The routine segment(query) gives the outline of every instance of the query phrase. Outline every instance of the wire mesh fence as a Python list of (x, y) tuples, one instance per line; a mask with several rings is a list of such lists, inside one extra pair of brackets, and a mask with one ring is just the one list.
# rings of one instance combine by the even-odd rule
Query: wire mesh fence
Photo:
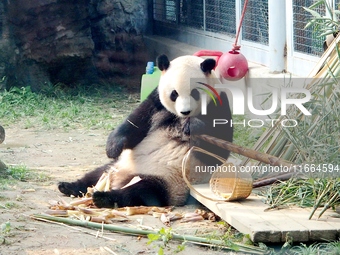
[[(198, 30), (212, 32), (220, 34), (226, 34), (231, 37), (235, 36), (239, 21), (237, 18), (238, 5), (242, 11), (245, 0), (238, 1), (232, 0), (153, 0), (153, 14), (154, 20), (167, 23), (174, 27), (181, 26), (198, 29)], [(294, 51), (313, 56), (320, 56), (323, 52), (323, 46), (324, 37), (320, 37), (315, 32), (313, 27), (306, 29), (305, 27), (307, 23), (313, 17), (310, 13), (303, 9), (303, 7), (308, 7), (319, 0), (292, 0), (293, 6), (293, 17), (285, 17), (289, 19), (293, 18), (293, 47)], [(250, 41), (264, 45), (269, 45), (269, 21), (268, 0), (249, 0), (246, 12), (242, 26), (242, 40)], [(325, 16), (324, 5), (320, 5), (316, 11)], [(339, 10), (340, 0), (333, 0), (335, 8)]]
[(170, 23), (174, 23), (185, 26), (200, 29), (200, 30), (232, 35), (236, 34), (236, 15), (235, 0), (176, 0), (154, 0), (153, 5), (153, 14), (154, 20)]
[(176, 23), (177, 21), (176, 0), (154, 0), (153, 3), (153, 16), (154, 20), (159, 21), (165, 22)]
[[(236, 33), (238, 22), (236, 19), (236, 4), (240, 4), (238, 1), (232, 0), (165, 0), (153, 0), (153, 14), (154, 20), (190, 27), (206, 31), (224, 34), (234, 37)], [(250, 0), (248, 6), (243, 25), (242, 36), (244, 40), (261, 43), (267, 45), (268, 43), (268, 0)], [(241, 0), (241, 5), (243, 6), (245, 0)]]
[(180, 3), (180, 24), (183, 25), (199, 29), (204, 30), (204, 7), (203, 0), (194, 1), (186, 0), (181, 0)]
[[(269, 41), (268, 28), (268, 0), (249, 0), (246, 12), (242, 26), (242, 38), (249, 41), (256, 42), (261, 44), (268, 45)], [(242, 0), (242, 8), (244, 4), (244, 0)]]
[[(293, 0), (293, 33), (294, 47), (294, 51), (316, 56), (320, 56), (323, 52), (323, 46), (324, 37), (320, 37), (314, 32), (315, 28), (311, 27), (307, 29), (305, 27), (308, 22), (312, 19), (312, 15), (308, 12), (303, 9), (303, 7), (308, 7), (317, 1), (315, 0)], [(325, 15), (325, 9), (323, 5), (321, 5), (315, 9), (318, 12), (322, 15)]]
[(223, 33), (228, 34), (234, 36), (236, 32), (236, 13), (235, 0), (205, 0), (205, 18), (206, 16), (205, 22), (206, 26), (205, 27), (207, 31), (219, 33)]
[(336, 10), (340, 10), (340, 0), (335, 0), (334, 7), (335, 5), (334, 9)]

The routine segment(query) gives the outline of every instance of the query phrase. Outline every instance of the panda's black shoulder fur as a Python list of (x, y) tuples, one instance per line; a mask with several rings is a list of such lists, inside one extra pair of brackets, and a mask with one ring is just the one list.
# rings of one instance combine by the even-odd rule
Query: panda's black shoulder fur
[(132, 149), (144, 139), (148, 133), (151, 127), (151, 122), (152, 116), (161, 111), (165, 109), (161, 102), (159, 98), (158, 90), (156, 87), (150, 94), (126, 119), (123, 123), (118, 126), (113, 132), (111, 132), (107, 140), (106, 147), (106, 153), (109, 158), (117, 159), (121, 153), (123, 149)]

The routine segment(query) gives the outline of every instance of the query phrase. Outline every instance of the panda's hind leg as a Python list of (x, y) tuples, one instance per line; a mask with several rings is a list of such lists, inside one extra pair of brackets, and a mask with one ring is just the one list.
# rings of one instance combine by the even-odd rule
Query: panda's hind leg
[(153, 176), (141, 176), (142, 180), (130, 186), (120, 189), (112, 190), (108, 192), (95, 192), (93, 195), (93, 201), (96, 206), (101, 208), (102, 207), (109, 208), (131, 206), (167, 206), (169, 201), (168, 196), (168, 190), (165, 182), (160, 178)]
[(81, 196), (87, 192), (87, 188), (92, 186), (96, 184), (101, 176), (104, 172), (105, 171), (110, 169), (111, 165), (112, 164), (106, 164), (106, 165), (99, 167), (92, 171), (86, 174), (80, 179), (74, 182), (60, 182), (58, 186), (59, 191), (64, 194), (68, 196)]

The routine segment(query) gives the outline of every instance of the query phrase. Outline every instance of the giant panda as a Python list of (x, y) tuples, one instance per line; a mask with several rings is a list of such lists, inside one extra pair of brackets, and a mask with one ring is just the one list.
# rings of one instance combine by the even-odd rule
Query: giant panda
[[(183, 56), (176, 58), (170, 62), (166, 55), (160, 55), (157, 60), (158, 67), (162, 72), (158, 86), (108, 137), (106, 148), (107, 156), (112, 158), (112, 162), (96, 169), (75, 182), (61, 182), (58, 187), (60, 191), (66, 195), (78, 196), (86, 192), (87, 188), (96, 184), (103, 172), (111, 168), (116, 169), (111, 192), (93, 192), (93, 203), (98, 207), (144, 206), (180, 206), (185, 204), (189, 196), (189, 190), (182, 176), (182, 162), (183, 158), (191, 146), (195, 145), (225, 158), (229, 157), (229, 152), (209, 143), (199, 139), (199, 134), (207, 134), (232, 142), (233, 130), (231, 125), (223, 125), (213, 126), (213, 119), (231, 120), (231, 113), (228, 98), (225, 92), (219, 92), (220, 104), (216, 104), (208, 95), (207, 114), (201, 114), (201, 103), (203, 87), (212, 86), (218, 82), (214, 70), (216, 63), (214, 59), (205, 59), (195, 56)], [(200, 152), (195, 152), (190, 159), (190, 165), (204, 165), (221, 163), (212, 157)], [(202, 173), (190, 173), (189, 179), (193, 184), (209, 180), (211, 173)], [(126, 186), (135, 176), (139, 176), (141, 180), (134, 184)]]

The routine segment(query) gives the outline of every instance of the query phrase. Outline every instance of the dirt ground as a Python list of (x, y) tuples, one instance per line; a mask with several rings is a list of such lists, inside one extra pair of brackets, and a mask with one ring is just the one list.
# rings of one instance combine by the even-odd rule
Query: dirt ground
[[(55, 130), (49, 131), (44, 131), (10, 128), (6, 128), (6, 141), (0, 145), (0, 159), (8, 165), (23, 165), (38, 172), (51, 177), (47, 182), (20, 182), (13, 186), (0, 189), (1, 194), (0, 207), (0, 225), (6, 222), (10, 222), (11, 230), (4, 243), (0, 245), (0, 255), (43, 254), (122, 254), (157, 254), (159, 244), (155, 243), (147, 245), (148, 238), (142, 238), (105, 231), (103, 232), (87, 228), (73, 227), (37, 221), (30, 218), (31, 214), (42, 213), (48, 209), (48, 200), (57, 200), (61, 197), (68, 201), (72, 198), (63, 197), (56, 187), (59, 181), (71, 181), (81, 176), (89, 170), (108, 162), (105, 152), (105, 144), (108, 132), (101, 130), (88, 131), (80, 130), (73, 130), (68, 132)], [(225, 231), (227, 227), (207, 221), (190, 223), (176, 223), (171, 227), (175, 231), (182, 234), (196, 234), (208, 232), (214, 234)], [(136, 227), (142, 220), (142, 224), (150, 227), (159, 228), (164, 227), (160, 221), (152, 216), (139, 215), (130, 217), (128, 222), (118, 224)], [(185, 248), (180, 254), (226, 254), (226, 251), (216, 250), (192, 244), (186, 243)], [(189, 205), (182, 208), (176, 208), (177, 212), (187, 211), (192, 212), (201, 205)], [(169, 249), (165, 250), (165, 254), (173, 254), (179, 242), (172, 241)], [(14, 205), (9, 208), (2, 206), (11, 201)]]

